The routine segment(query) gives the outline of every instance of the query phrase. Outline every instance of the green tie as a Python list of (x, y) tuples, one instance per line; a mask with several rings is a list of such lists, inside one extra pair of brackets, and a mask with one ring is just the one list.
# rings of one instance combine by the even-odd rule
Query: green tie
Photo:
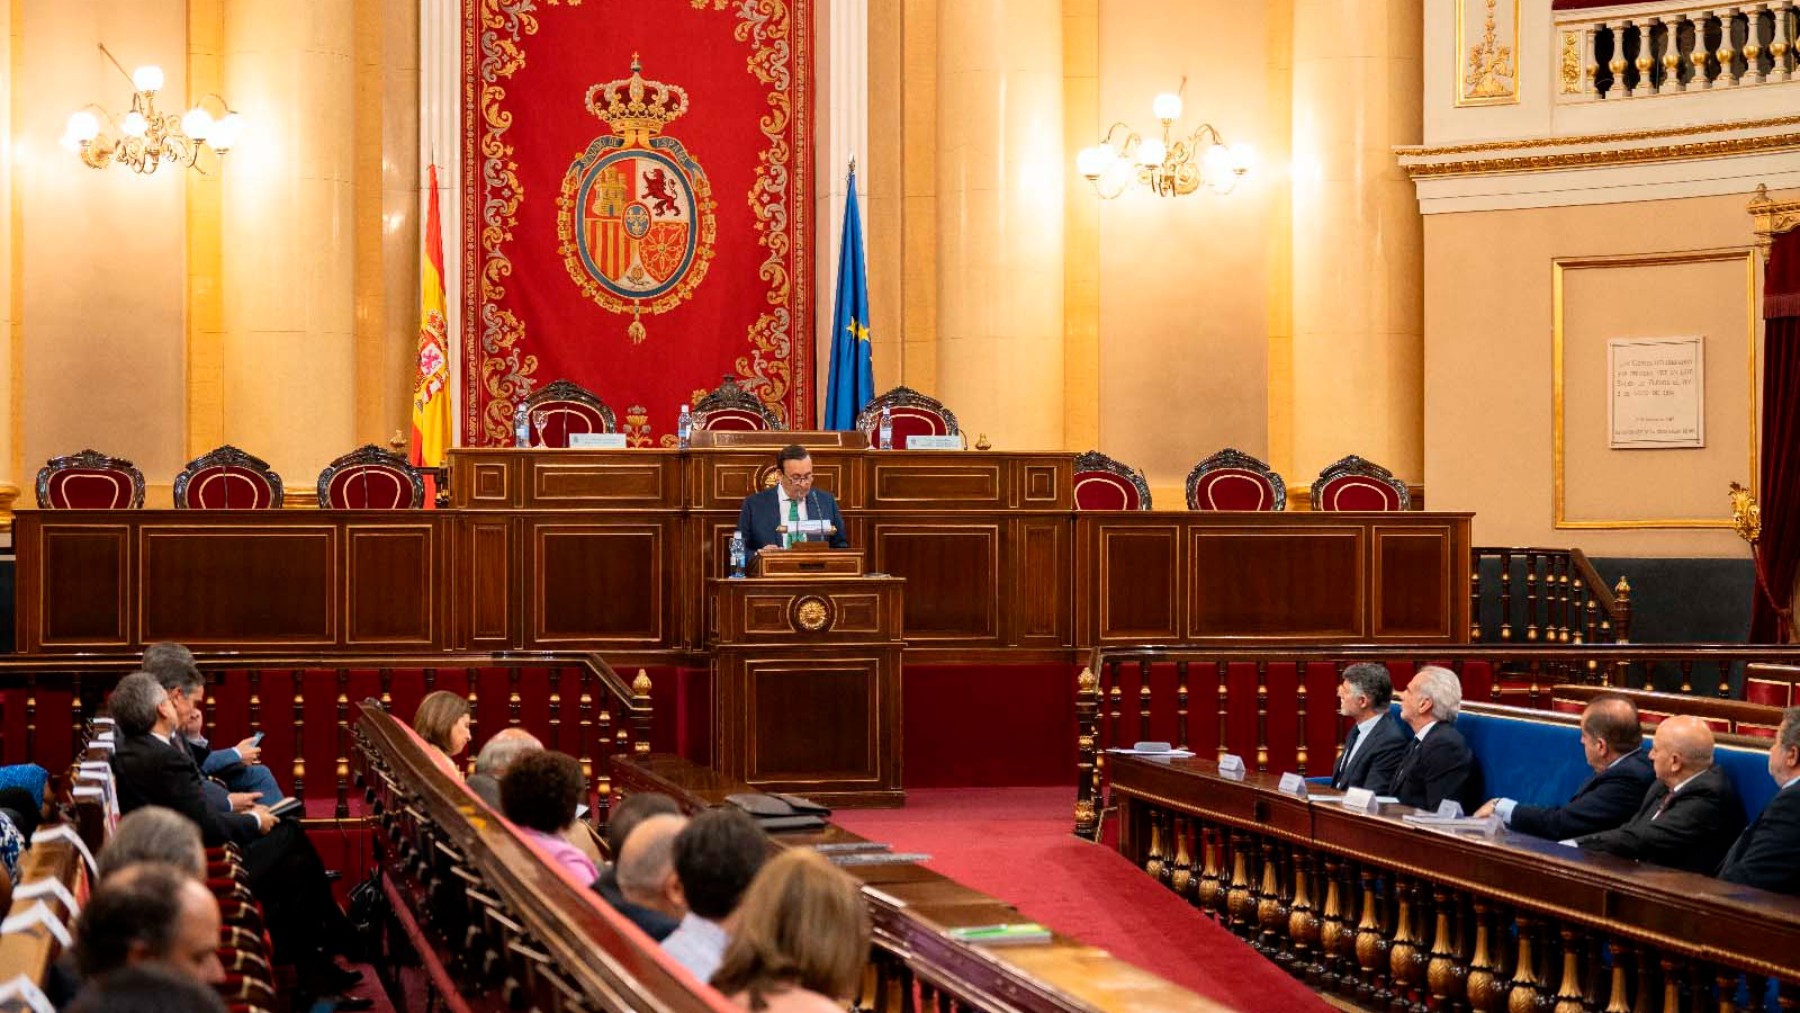
[(784, 548), (790, 547), (796, 539), (796, 534), (800, 519), (798, 505), (798, 501), (790, 499), (788, 515), (788, 531), (784, 537)]

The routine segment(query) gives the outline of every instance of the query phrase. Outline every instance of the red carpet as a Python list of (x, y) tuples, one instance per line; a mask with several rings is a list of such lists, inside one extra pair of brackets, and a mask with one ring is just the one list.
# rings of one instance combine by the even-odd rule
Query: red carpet
[(931, 867), (968, 886), (1013, 904), (1029, 917), (1207, 997), (1251, 1013), (1282, 1013), (1333, 1009), (1305, 987), (1110, 850), (1072, 836), (1072, 788), (910, 789), (905, 809), (840, 811), (832, 819), (855, 833), (905, 850), (932, 853)]

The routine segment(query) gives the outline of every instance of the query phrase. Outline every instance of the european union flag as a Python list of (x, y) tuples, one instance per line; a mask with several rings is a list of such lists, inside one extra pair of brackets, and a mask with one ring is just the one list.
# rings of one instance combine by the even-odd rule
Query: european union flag
[(857, 414), (874, 396), (866, 271), (860, 222), (856, 200), (854, 169), (852, 164), (846, 201), (830, 358), (830, 372), (823, 427), (827, 430), (849, 430), (854, 428)]

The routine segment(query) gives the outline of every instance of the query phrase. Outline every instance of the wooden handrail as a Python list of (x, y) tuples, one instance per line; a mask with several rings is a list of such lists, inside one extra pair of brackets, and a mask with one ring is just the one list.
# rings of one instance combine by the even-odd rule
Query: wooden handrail
[[(1470, 639), (1476, 642), (1491, 638), (1484, 636), (1482, 602), (1491, 599), (1498, 607), (1500, 622), (1495, 634), (1501, 642), (1550, 645), (1580, 643), (1629, 642), (1632, 618), (1629, 582), (1623, 577), (1610, 588), (1580, 548), (1479, 546), (1471, 548)], [(1483, 558), (1496, 559), (1501, 567), (1497, 586), (1483, 585), (1481, 567)], [(1523, 564), (1524, 586), (1515, 593), (1513, 574), (1516, 564)]]

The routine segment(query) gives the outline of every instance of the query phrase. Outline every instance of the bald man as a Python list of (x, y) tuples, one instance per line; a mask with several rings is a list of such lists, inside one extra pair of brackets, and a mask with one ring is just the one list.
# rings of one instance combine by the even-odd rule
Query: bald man
[(77, 922), (75, 955), (83, 977), (90, 979), (120, 967), (146, 962), (161, 962), (202, 984), (216, 984), (226, 977), (217, 954), (221, 923), (219, 907), (211, 892), (181, 869), (160, 863), (136, 863), (114, 872), (97, 887)]
[(687, 910), (673, 860), (675, 839), (688, 822), (686, 817), (672, 814), (658, 814), (642, 819), (622, 842), (612, 878), (602, 876), (594, 885), (604, 898), (659, 944), (676, 929)]
[(1581, 714), (1580, 739), (1586, 761), (1595, 772), (1576, 792), (1567, 804), (1560, 806), (1523, 805), (1505, 797), (1488, 801), (1475, 815), (1483, 817), (1496, 812), (1511, 830), (1558, 841), (1610, 830), (1623, 824), (1636, 813), (1657, 777), (1643, 744), (1643, 733), (1637, 708), (1630, 700), (1612, 693), (1594, 697)]
[(1650, 757), (1657, 781), (1632, 819), (1616, 829), (1577, 838), (1579, 847), (1711, 876), (1745, 825), (1744, 810), (1729, 780), (1713, 762), (1714, 736), (1704, 722), (1689, 715), (1667, 718), (1656, 730)]
[(508, 727), (496, 733), (482, 748), (476, 757), (474, 774), (467, 779), (466, 785), (494, 810), (500, 812), (499, 780), (518, 757), (530, 752), (541, 751), (545, 748), (539, 739), (522, 728)]

